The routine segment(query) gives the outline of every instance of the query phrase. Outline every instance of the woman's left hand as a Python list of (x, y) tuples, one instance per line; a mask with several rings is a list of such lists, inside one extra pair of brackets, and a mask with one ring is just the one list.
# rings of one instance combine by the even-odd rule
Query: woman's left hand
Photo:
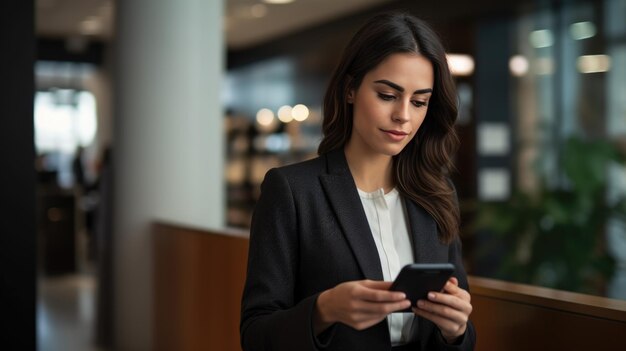
[(459, 337), (465, 333), (469, 316), (472, 311), (471, 298), (469, 292), (459, 287), (457, 278), (451, 277), (445, 285), (442, 293), (432, 292), (428, 293), (428, 300), (419, 300), (417, 306), (412, 308), (415, 314), (431, 321), (438, 326), (442, 335), (448, 343), (452, 343)]

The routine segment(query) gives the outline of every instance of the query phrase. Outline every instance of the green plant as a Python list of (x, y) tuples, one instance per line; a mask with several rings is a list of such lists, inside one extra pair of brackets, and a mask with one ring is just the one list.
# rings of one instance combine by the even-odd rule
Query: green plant
[(626, 220), (626, 199), (622, 198), (615, 201), (607, 201), (608, 167), (611, 162), (624, 163), (624, 158), (613, 145), (606, 141), (586, 141), (572, 137), (564, 145), (558, 167), (561, 173), (559, 181), (549, 183), (545, 176), (540, 181), (539, 187), (532, 194), (515, 191), (510, 200), (504, 203), (483, 203), (479, 205), (474, 228), (493, 236), (496, 241), (504, 242), (506, 249), (498, 274), (499, 278), (560, 289), (601, 295), (605, 284), (614, 271), (614, 263), (605, 249), (605, 227), (609, 218), (616, 216)]

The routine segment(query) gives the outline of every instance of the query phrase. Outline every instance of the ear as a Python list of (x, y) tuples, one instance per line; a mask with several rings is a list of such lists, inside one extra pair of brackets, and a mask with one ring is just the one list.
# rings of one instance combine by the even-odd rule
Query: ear
[(354, 102), (354, 97), (355, 93), (353, 89), (351, 89), (348, 94), (347, 97), (346, 101), (350, 104), (353, 104)]

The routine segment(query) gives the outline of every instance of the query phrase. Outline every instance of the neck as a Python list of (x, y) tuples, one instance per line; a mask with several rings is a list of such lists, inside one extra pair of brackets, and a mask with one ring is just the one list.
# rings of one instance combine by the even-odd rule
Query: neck
[(394, 181), (392, 175), (392, 156), (377, 154), (370, 154), (357, 152), (347, 144), (344, 151), (349, 168), (357, 187), (363, 191), (370, 192), (383, 188), (384, 192), (386, 193), (392, 190), (394, 186)]

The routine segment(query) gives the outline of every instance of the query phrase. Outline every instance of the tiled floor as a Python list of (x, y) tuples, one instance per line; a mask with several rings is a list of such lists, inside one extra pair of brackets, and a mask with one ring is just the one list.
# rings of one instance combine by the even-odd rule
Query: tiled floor
[(43, 351), (103, 351), (92, 345), (95, 314), (95, 304), (96, 278), (91, 274), (73, 274), (53, 277), (41, 277), (38, 281), (37, 324), (38, 350)]

